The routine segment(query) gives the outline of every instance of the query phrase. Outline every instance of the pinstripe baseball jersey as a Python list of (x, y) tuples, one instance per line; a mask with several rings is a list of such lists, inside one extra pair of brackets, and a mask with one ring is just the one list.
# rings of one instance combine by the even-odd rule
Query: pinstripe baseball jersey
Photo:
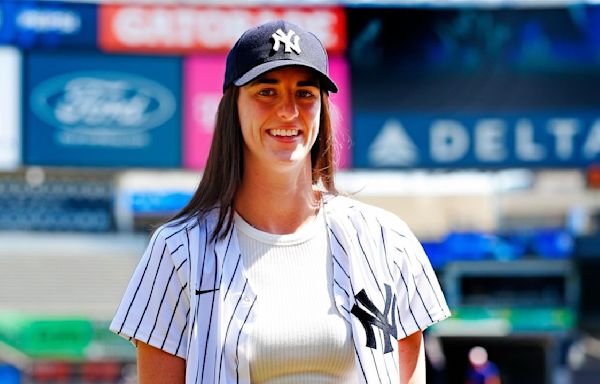
[[(203, 217), (175, 225), (165, 224), (155, 232), (132, 278), (110, 327), (115, 332), (126, 338), (140, 340), (186, 360), (186, 383), (250, 383), (250, 375), (246, 344), (248, 327), (255, 321), (254, 307), (258, 298), (245, 278), (235, 227), (222, 240), (210, 241), (217, 219), (216, 208)], [(420, 244), (404, 222), (389, 212), (345, 197), (325, 196), (323, 204), (333, 262), (333, 290), (336, 307), (351, 326), (358, 372), (362, 383), (399, 383), (398, 349), (396, 341), (447, 317), (450, 313), (436, 277)]]

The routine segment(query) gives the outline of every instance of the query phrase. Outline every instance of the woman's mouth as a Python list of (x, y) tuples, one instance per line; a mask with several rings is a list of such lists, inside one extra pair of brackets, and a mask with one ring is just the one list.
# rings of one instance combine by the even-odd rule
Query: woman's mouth
[(290, 137), (297, 136), (299, 132), (299, 130), (295, 129), (272, 129), (268, 132), (273, 136), (286, 137)]

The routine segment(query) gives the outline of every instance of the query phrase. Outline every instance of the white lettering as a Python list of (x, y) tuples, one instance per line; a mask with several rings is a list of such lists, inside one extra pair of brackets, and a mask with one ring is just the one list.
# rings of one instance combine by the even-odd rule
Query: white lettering
[(145, 11), (141, 8), (126, 8), (117, 13), (113, 21), (113, 26), (114, 34), (122, 44), (133, 46), (152, 41), (152, 36), (150, 36), (148, 28), (146, 27), (147, 23), (145, 19)]
[(186, 47), (193, 47), (194, 41), (194, 33), (195, 21), (196, 19), (194, 13), (188, 10), (184, 9), (177, 9), (176, 14), (177, 25), (176, 32), (181, 46)]
[(432, 159), (439, 162), (449, 162), (456, 161), (465, 156), (469, 146), (469, 137), (465, 128), (458, 121), (452, 120), (435, 120), (431, 127), (430, 150)]
[(529, 161), (540, 161), (547, 155), (544, 147), (538, 143), (534, 143), (534, 127), (529, 119), (521, 119), (517, 121), (515, 131), (516, 129), (516, 155), (520, 160)]
[(259, 11), (255, 16), (254, 15), (253, 21), (256, 25), (260, 25), (272, 20), (279, 19), (289, 20), (291, 22), (298, 24), (297, 20), (292, 19), (287, 17), (281, 17), (280, 14), (268, 9)]
[(386, 121), (378, 134), (369, 147), (368, 152), (369, 162), (376, 166), (410, 166), (415, 164), (418, 160), (419, 156), (418, 149), (406, 132), (400, 121), (393, 119)]
[(89, 146), (104, 147), (127, 148), (140, 148), (148, 146), (150, 142), (150, 136), (144, 133), (138, 134), (137, 133), (126, 135), (102, 135), (84, 134), (68, 131), (58, 131), (56, 134), (57, 141), (64, 146)]
[(175, 8), (149, 7), (144, 8), (132, 6), (122, 8), (115, 14), (112, 27), (114, 36), (120, 43), (128, 46), (169, 47), (176, 47), (186, 48), (198, 45), (211, 49), (228, 48), (246, 29), (272, 19), (285, 19), (304, 27), (316, 34), (323, 42), (326, 47), (337, 45), (339, 39), (335, 26), (337, 19), (335, 12), (327, 9), (315, 11), (299, 10), (285, 11), (278, 9), (274, 10), (242, 9), (220, 9), (184, 6)]
[(248, 20), (245, 20), (240, 12), (219, 10), (202, 10), (197, 13), (196, 21), (197, 25), (197, 31), (195, 35), (198, 42), (207, 47), (212, 48), (217, 48), (229, 45), (235, 41), (241, 34), (240, 27), (244, 30), (251, 26)]
[(299, 54), (301, 53), (301, 49), (299, 43), (300, 38), (292, 29), (288, 30), (287, 34), (280, 29), (278, 29), (272, 36), (274, 40), (273, 50), (278, 51), (282, 42), (285, 46), (284, 51), (290, 53), (292, 52), (292, 50)]
[(193, 112), (192, 112), (194, 119), (198, 125), (200, 125), (206, 133), (212, 133), (214, 130), (215, 119), (221, 97), (221, 95), (217, 93), (211, 93), (207, 94), (198, 94), (194, 96), (192, 103)]
[(81, 124), (89, 126), (101, 126), (112, 127), (113, 131), (117, 127), (138, 126), (144, 123), (147, 118), (146, 113), (147, 107), (150, 102), (149, 97), (139, 94), (129, 97), (126, 90), (131, 89), (124, 81), (112, 81), (89, 78), (79, 78), (69, 82), (65, 87), (65, 92), (63, 96), (58, 102), (54, 111), (54, 115), (61, 123), (69, 125)]
[(579, 129), (578, 126), (580, 122), (576, 119), (551, 119), (548, 123), (548, 131), (555, 136), (555, 152), (558, 158), (562, 160), (569, 160), (573, 155), (573, 136), (578, 133)]
[(586, 141), (584, 145), (583, 152), (584, 157), (588, 159), (593, 159), (600, 154), (600, 120), (595, 120), (589, 133)]
[(165, 12), (161, 10), (157, 10), (150, 13), (150, 20), (148, 31), (153, 38), (148, 42), (155, 47), (156, 45), (170, 47), (175, 45), (180, 46), (185, 46), (184, 42), (181, 41), (181, 29), (177, 27), (177, 20), (175, 12)]
[(504, 121), (500, 119), (483, 119), (478, 121), (475, 127), (475, 154), (477, 159), (483, 161), (497, 162), (505, 160), (507, 156), (505, 145), (503, 141), (506, 131), (506, 125)]
[(293, 10), (289, 10), (284, 13), (283, 19), (288, 20), (311, 31), (313, 33), (321, 40), (326, 47), (336, 45), (338, 42), (338, 36), (333, 31), (332, 25), (334, 25), (336, 21), (334, 14), (330, 12), (304, 12)]
[(24, 29), (29, 29), (39, 33), (50, 32), (56, 32), (64, 34), (71, 34), (78, 31), (80, 29), (81, 21), (78, 15), (70, 11), (48, 10), (36, 10), (31, 9), (20, 12), (16, 21), (18, 26)]

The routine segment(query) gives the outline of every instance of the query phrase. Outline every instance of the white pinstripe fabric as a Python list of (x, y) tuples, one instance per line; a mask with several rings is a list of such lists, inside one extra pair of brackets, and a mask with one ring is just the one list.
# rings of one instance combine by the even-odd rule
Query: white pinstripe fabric
[[(250, 383), (249, 366), (245, 348), (247, 326), (254, 321), (253, 308), (256, 298), (244, 274), (235, 228), (222, 240), (214, 242), (208, 240), (216, 222), (215, 210), (200, 221), (192, 220), (179, 225), (164, 225), (156, 231), (132, 278), (110, 327), (115, 332), (126, 338), (137, 339), (186, 359), (186, 383)], [(445, 318), (450, 314), (436, 277), (421, 246), (404, 222), (386, 211), (343, 197), (326, 196), (324, 206), (333, 258), (334, 295), (337, 308), (352, 327), (359, 375), (363, 383), (398, 383), (398, 359), (396, 342), (392, 353), (383, 354), (384, 334), (375, 328), (377, 345), (375, 349), (367, 347), (365, 329), (356, 316), (349, 312), (356, 303), (355, 295), (363, 289), (376, 307), (383, 310), (385, 303), (384, 285), (391, 286), (397, 298), (396, 308), (391, 308), (398, 328), (398, 338), (402, 338)]]

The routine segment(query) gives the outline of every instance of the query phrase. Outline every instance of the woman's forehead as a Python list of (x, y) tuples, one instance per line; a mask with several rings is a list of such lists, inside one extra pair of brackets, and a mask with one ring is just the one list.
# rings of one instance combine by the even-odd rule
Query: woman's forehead
[(295, 77), (302, 81), (314, 82), (318, 86), (319, 75), (316, 71), (310, 68), (302, 66), (295, 65), (291, 65), (273, 69), (259, 76), (250, 84), (254, 83), (273, 82), (269, 80), (276, 80), (284, 78)]

